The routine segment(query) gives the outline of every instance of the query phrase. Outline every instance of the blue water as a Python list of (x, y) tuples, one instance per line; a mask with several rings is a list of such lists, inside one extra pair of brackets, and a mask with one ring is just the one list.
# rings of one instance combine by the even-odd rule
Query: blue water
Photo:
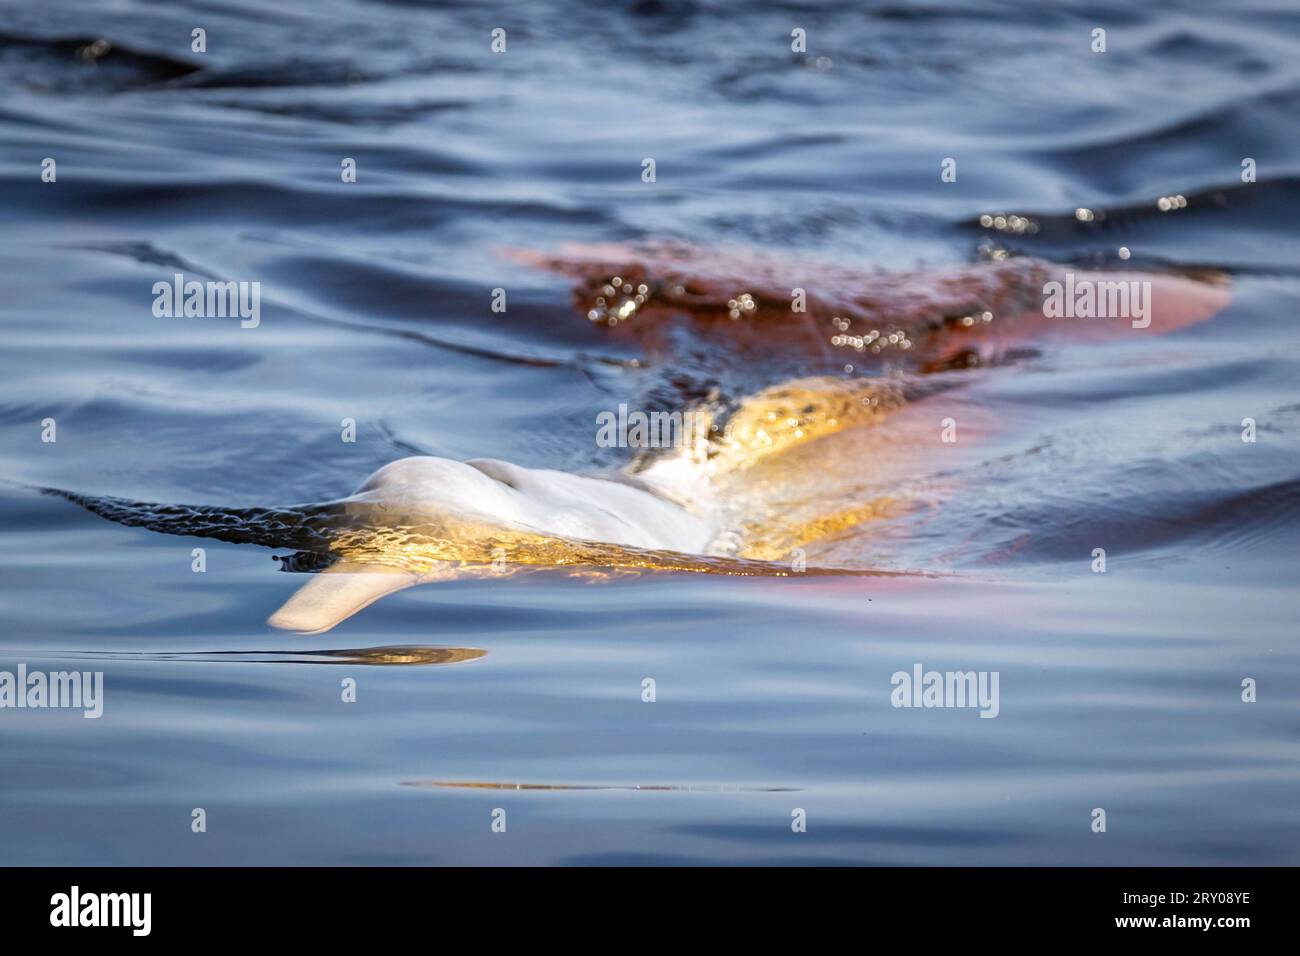
[[(0, 709), (0, 862), (7, 864), (469, 863), (1294, 864), (1300, 861), (1300, 397), (1300, 238), (1300, 14), (1293, 5), (908, 3), (734, 5), (680, 0), (422, 5), (351, 1), (215, 5), (127, 2), (0, 5), (0, 636), (0, 669), (102, 670), (105, 713)], [(558, 571), (444, 582), (395, 593), (316, 637), (274, 631), (264, 622), (308, 577), (279, 569), (269, 547), (114, 523), (44, 489), (144, 502), (267, 508), (344, 497), (375, 469), (404, 455), (483, 456), (572, 471), (618, 466), (622, 452), (592, 443), (592, 416), (619, 403), (666, 403), (706, 382), (734, 398), (816, 369), (774, 349), (742, 360), (701, 339), (664, 355), (585, 320), (564, 278), (528, 269), (500, 251), (646, 239), (817, 258), (862, 271), (952, 267), (1022, 254), (1066, 265), (1134, 268), (1227, 276), (1233, 300), (1210, 320), (1165, 336), (1106, 342), (1026, 342), (1007, 361), (951, 374), (955, 388), (919, 408), (928, 423), (954, 413), (972, 436), (937, 456), (884, 427), (859, 466), (864, 496), (886, 493), (908, 504), (830, 542), (825, 553), (904, 576), (733, 576), (656, 571), (576, 577)], [(155, 318), (151, 285), (175, 274), (262, 282), (262, 321)], [(925, 669), (999, 672), (1000, 713), (891, 707), (891, 674)], [(980, 227), (980, 214), (1032, 215), (1038, 231), (1017, 236)], [(822, 468), (815, 443), (799, 452), (809, 476)], [(358, 182), (340, 182), (341, 158), (356, 158)], [(939, 181), (942, 158), (957, 158), (957, 182)], [(490, 52), (492, 28), (507, 29), (507, 52)], [(807, 54), (790, 52), (793, 28), (807, 30)], [(1107, 29), (1107, 52), (1090, 51), (1093, 28)], [(507, 312), (490, 310), (495, 287), (509, 290)], [(1106, 574), (1091, 572), (1093, 548), (1107, 549)], [(207, 53), (191, 52), (193, 28), (207, 30)], [(57, 159), (57, 182), (41, 182), (43, 158)], [(357, 441), (340, 442), (341, 419), (357, 422)], [(640, 181), (644, 157), (656, 159), (657, 182)], [(1188, 206), (1165, 214), (1156, 201), (1174, 194)]]

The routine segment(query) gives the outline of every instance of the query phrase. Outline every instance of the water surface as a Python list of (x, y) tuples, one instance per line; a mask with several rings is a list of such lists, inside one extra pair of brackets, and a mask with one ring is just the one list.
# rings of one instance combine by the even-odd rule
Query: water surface
[[(103, 670), (105, 713), (0, 710), (0, 861), (8, 864), (467, 863), (1294, 864), (1300, 861), (1300, 662), (1295, 561), (1300, 522), (1298, 277), (1300, 17), (1287, 5), (1164, 4), (1160, 14), (1121, 4), (773, 4), (750, 10), (701, 1), (412, 5), (382, 2), (103, 4), (70, 1), (0, 9), (0, 315), (0, 668)], [(964, 437), (940, 454), (883, 425), (857, 451), (863, 500), (886, 494), (903, 506), (819, 543), (821, 556), (900, 576), (551, 571), (457, 580), (401, 591), (316, 637), (273, 631), (264, 622), (305, 579), (270, 559), (296, 550), (166, 534), (107, 521), (44, 489), (149, 502), (259, 509), (341, 498), (383, 463), (414, 453), (578, 471), (619, 467), (628, 454), (593, 442), (595, 414), (614, 407), (677, 407), (706, 387), (736, 399), (817, 368), (776, 349), (754, 361), (686, 340), (667, 362), (584, 317), (565, 278), (523, 266), (500, 250), (645, 240), (821, 259), (845, 268), (947, 268), (1024, 255), (1063, 265), (1225, 273), (1234, 298), (1215, 318), (1169, 335), (1108, 342), (1029, 342), (997, 363), (949, 373), (952, 389), (915, 407), (928, 428), (955, 413)], [(154, 318), (150, 287), (174, 274), (262, 282), (262, 323)], [(1000, 673), (1000, 713), (892, 708), (890, 676), (914, 666)], [(981, 227), (980, 215), (1032, 216), (1032, 233)], [(815, 442), (792, 465), (814, 484), (827, 462)], [(957, 182), (939, 182), (942, 158), (958, 158)], [(357, 160), (358, 182), (340, 182), (341, 158)], [(507, 29), (507, 53), (489, 51), (492, 28)], [(40, 182), (42, 158), (57, 159), (57, 183)], [(807, 30), (807, 54), (790, 52), (793, 28)], [(1096, 26), (1108, 29), (1107, 53), (1089, 50)], [(207, 30), (207, 53), (190, 51), (193, 27)], [(1258, 702), (1242, 703), (1242, 679), (1258, 681)], [(656, 158), (657, 183), (641, 182), (643, 158)], [(489, 308), (496, 287), (508, 289), (507, 312)], [(191, 810), (202, 807), (208, 832), (191, 833)], [(888, 374), (857, 362), (851, 379)]]

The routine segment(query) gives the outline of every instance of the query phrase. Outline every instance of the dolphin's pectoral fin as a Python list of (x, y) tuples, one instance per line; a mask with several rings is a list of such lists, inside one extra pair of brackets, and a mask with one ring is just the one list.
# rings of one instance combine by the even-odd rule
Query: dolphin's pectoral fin
[(417, 585), (450, 579), (456, 575), (451, 568), (424, 573), (417, 573), (383, 565), (352, 562), (344, 560), (314, 575), (267, 620), (272, 627), (308, 634), (324, 633), (386, 595)]

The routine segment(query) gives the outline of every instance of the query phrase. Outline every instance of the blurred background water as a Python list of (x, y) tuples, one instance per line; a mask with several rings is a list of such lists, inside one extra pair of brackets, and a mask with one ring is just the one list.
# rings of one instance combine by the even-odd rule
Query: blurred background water
[[(0, 591), (0, 667), (104, 670), (104, 718), (63, 711), (0, 711), (0, 863), (484, 863), (1294, 864), (1300, 861), (1300, 673), (1296, 549), (1300, 519), (1299, 165), (1300, 13), (1293, 4), (906, 3), (737, 5), (685, 0), (437, 4), (345, 0), (0, 4)], [(595, 412), (650, 395), (674, 370), (619, 361), (639, 354), (575, 312), (564, 280), (523, 269), (499, 248), (673, 238), (900, 269), (1023, 254), (1090, 266), (1126, 264), (1229, 272), (1234, 303), (1212, 321), (1159, 340), (1036, 349), (1008, 367), (971, 370), (962, 401), (999, 426), (897, 483), (919, 506), (875, 529), (877, 567), (945, 572), (944, 577), (759, 579), (654, 573), (592, 583), (547, 573), (408, 589), (315, 638), (270, 631), (264, 620), (301, 582), (257, 548), (122, 528), (35, 489), (239, 507), (335, 499), (380, 465), (407, 454), (494, 458), (577, 471), (618, 461), (591, 441)], [(1001, 715), (890, 707), (890, 675), (920, 662), (930, 669), (1000, 671)], [(174, 274), (262, 282), (262, 323), (154, 318), (151, 286)], [(981, 229), (979, 215), (1032, 214), (1033, 235)], [(940, 183), (939, 161), (958, 157), (958, 182)], [(508, 288), (508, 312), (490, 311), (492, 288)], [(358, 182), (340, 182), (341, 158), (356, 158)], [(208, 833), (190, 832), (193, 807), (208, 811)], [(1092, 808), (1107, 809), (1108, 832), (1090, 832)], [(1107, 574), (1089, 570), (1096, 546), (1108, 549)], [(358, 681), (357, 703), (340, 702), (343, 677)], [(1241, 702), (1244, 677), (1259, 681), (1258, 703)], [(656, 158), (657, 183), (641, 182), (641, 158)], [(190, 571), (194, 546), (207, 548), (207, 573)], [(40, 181), (42, 158), (57, 159), (57, 183)], [(340, 419), (357, 421), (357, 442), (339, 441)], [(1242, 418), (1258, 421), (1258, 442), (1241, 442)], [(508, 31), (505, 55), (488, 48), (496, 27)], [(807, 53), (791, 52), (793, 28), (807, 30)], [(57, 443), (40, 441), (44, 418), (57, 420)], [(191, 52), (193, 28), (206, 29), (207, 53)], [(1090, 51), (1095, 27), (1107, 29), (1107, 52)], [(1259, 181), (1242, 183), (1244, 157), (1256, 160)], [(791, 832), (793, 809), (807, 811), (807, 833)], [(496, 807), (507, 810), (507, 833), (489, 829)]]

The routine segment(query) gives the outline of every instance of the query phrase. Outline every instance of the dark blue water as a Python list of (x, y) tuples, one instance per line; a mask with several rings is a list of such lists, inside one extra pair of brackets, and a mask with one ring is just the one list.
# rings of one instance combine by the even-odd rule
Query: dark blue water
[[(7, 864), (486, 863), (1293, 864), (1300, 862), (1300, 397), (1300, 238), (1300, 14), (1293, 5), (908, 3), (736, 5), (698, 2), (419, 4), (329, 0), (270, 4), (53, 3), (0, 5), (0, 670), (102, 670), (105, 712), (0, 709), (0, 861)], [(229, 540), (104, 519), (60, 494), (249, 510), (340, 499), (383, 464), (414, 453), (576, 471), (618, 467), (627, 454), (593, 442), (592, 416), (620, 404), (670, 406), (710, 387), (731, 400), (824, 368), (775, 344), (738, 356), (703, 336), (659, 350), (586, 320), (565, 278), (529, 268), (501, 250), (644, 241), (822, 260), (843, 269), (946, 269), (1032, 256), (1058, 265), (1214, 276), (1232, 290), (1226, 309), (1166, 336), (1021, 342), (998, 362), (944, 374), (945, 389), (851, 442), (806, 444), (790, 460), (782, 503), (804, 507), (834, 470), (837, 496), (892, 504), (807, 545), (823, 565), (906, 575), (742, 576), (631, 569), (461, 578), (400, 591), (315, 637), (269, 629), (265, 620), (309, 577), (270, 560), (303, 549), (301, 540)], [(175, 274), (262, 283), (261, 321), (156, 318), (151, 287)], [(1000, 712), (891, 707), (891, 674), (924, 668), (999, 673)], [(1024, 233), (981, 227), (980, 215), (1032, 217)], [(961, 423), (956, 445), (921, 444), (949, 415)], [(807, 53), (791, 52), (792, 29), (807, 30)], [(357, 182), (340, 181), (343, 158), (356, 159)], [(957, 159), (957, 181), (939, 180), (945, 157)], [(508, 310), (491, 310), (493, 288), (508, 290)]]

